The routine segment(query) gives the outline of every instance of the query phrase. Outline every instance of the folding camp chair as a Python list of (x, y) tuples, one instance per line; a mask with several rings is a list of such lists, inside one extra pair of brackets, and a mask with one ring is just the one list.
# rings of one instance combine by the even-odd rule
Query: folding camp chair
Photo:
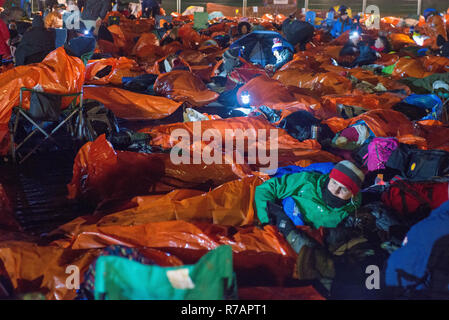
[[(18, 163), (21, 164), (29, 157), (41, 147), (44, 142), (50, 140), (59, 147), (58, 143), (53, 136), (63, 126), (66, 124), (72, 137), (76, 136), (76, 130), (70, 121), (77, 113), (81, 119), (83, 104), (83, 96), (82, 92), (70, 94), (51, 94), (35, 90), (22, 87), (20, 90), (20, 101), (18, 107), (13, 108), (14, 122), (11, 121), (9, 125), (11, 141), (11, 154), (13, 163), (17, 163), (18, 156), (22, 157)], [(23, 147), (25, 143), (31, 139), (37, 132), (41, 132), (45, 137), (41, 142), (34, 146), (29, 152), (22, 156), (18, 150)], [(20, 143), (17, 136), (19, 125), (19, 120), (22, 118), (29, 122), (33, 127), (32, 132), (25, 137)], [(64, 97), (75, 97), (65, 112), (65, 116), (61, 117), (61, 110), (60, 112), (61, 100)], [(30, 92), (30, 110), (23, 109), (23, 92)], [(56, 127), (48, 133), (44, 127), (45, 122), (57, 123)], [(79, 97), (79, 105), (77, 102)]]

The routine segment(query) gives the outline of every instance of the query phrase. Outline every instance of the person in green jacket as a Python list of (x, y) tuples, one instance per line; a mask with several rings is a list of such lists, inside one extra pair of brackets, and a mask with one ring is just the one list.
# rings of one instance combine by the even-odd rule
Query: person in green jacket
[[(290, 197), (294, 200), (299, 213), (299, 217), (305, 224), (317, 229), (321, 227), (328, 228), (335, 228), (360, 207), (361, 203), (360, 189), (364, 179), (364, 173), (351, 162), (346, 160), (338, 163), (329, 174), (322, 174), (314, 172), (304, 172), (286, 175), (279, 178), (272, 178), (256, 188), (255, 195), (255, 205), (258, 218), (262, 225), (270, 224), (271, 220), (269, 214), (268, 206), (272, 206), (274, 202)], [(296, 227), (288, 216), (281, 210), (270, 210), (279, 231), (283, 234), (294, 250), (298, 253), (304, 245), (315, 246), (315, 244)]]

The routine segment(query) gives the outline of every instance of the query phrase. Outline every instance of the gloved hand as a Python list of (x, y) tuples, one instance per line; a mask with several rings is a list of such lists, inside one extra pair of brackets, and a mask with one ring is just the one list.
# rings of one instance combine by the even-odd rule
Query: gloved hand
[(295, 229), (296, 229), (296, 227), (292, 222), (290, 218), (286, 215), (282, 206), (276, 204), (271, 202), (267, 202), (267, 210), (269, 214), (271, 222), (272, 222), (284, 236), (285, 237), (287, 237), (290, 232), (291, 231)]

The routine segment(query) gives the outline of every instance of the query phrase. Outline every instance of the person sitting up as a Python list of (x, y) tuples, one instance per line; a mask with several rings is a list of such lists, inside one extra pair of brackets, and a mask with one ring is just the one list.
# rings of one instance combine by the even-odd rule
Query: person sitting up
[(270, 64), (266, 65), (265, 69), (270, 72), (275, 72), (287, 63), (293, 59), (293, 52), (287, 47), (283, 45), (282, 40), (278, 38), (274, 38), (273, 41), (272, 52), (276, 59), (276, 63), (274, 65)]
[(143, 0), (142, 3), (142, 17), (147, 18), (152, 17), (154, 18), (157, 17), (155, 16), (160, 14), (160, 7), (159, 3), (155, 0)]
[(17, 48), (15, 55), (15, 64), (18, 66), (41, 62), (49, 53), (55, 49), (55, 33), (46, 29), (44, 26), (44, 22), (42, 16), (36, 15), (33, 19), (32, 28), (25, 32), (20, 43)]
[(330, 32), (333, 38), (337, 38), (347, 31), (352, 29), (352, 21), (349, 17), (348, 12), (347, 14), (347, 9), (345, 6), (341, 6), (339, 12), (340, 10), (340, 15), (339, 19), (335, 22), (331, 31), (332, 32)]
[(296, 19), (296, 18), (292, 13), (282, 24), (282, 31), (286, 38), (288, 42), (294, 46), (299, 45), (299, 50), (303, 52), (306, 48), (306, 44), (312, 40), (314, 33), (315, 29), (310, 23)]
[[(254, 201), (258, 219), (263, 226), (275, 223), (278, 229), (282, 233), (297, 254), (304, 245), (314, 246), (313, 242), (295, 226), (305, 225), (315, 229), (322, 227), (327, 228), (335, 228), (356, 211), (361, 206), (361, 197), (360, 190), (365, 177), (362, 171), (349, 161), (345, 160), (336, 164), (329, 174), (323, 174), (316, 172), (303, 172), (288, 174), (278, 178), (272, 178), (256, 188)], [(276, 212), (274, 218), (269, 211), (269, 203), (288, 199), (293, 201), (295, 208), (293, 213), (295, 222), (283, 212)]]

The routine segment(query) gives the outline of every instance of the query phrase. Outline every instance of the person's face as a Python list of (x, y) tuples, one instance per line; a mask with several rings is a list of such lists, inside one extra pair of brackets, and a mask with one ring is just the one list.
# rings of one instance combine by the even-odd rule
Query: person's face
[(342, 21), (343, 20), (347, 20), (348, 19), (348, 15), (346, 14), (345, 14), (341, 16)]
[(380, 41), (380, 38), (377, 38), (375, 42), (375, 47), (377, 48), (381, 48), (383, 47), (383, 43), (381, 39)]
[(277, 60), (278, 59), (280, 58), (280, 54), (279, 50), (275, 50), (274, 53), (273, 53)]
[(247, 32), (247, 28), (244, 24), (244, 27), (243, 25), (241, 29), (242, 33), (242, 34), (246, 34)]
[(343, 200), (349, 200), (353, 195), (353, 193), (343, 185), (335, 180), (331, 178), (329, 181), (328, 186), (328, 190), (335, 196)]

